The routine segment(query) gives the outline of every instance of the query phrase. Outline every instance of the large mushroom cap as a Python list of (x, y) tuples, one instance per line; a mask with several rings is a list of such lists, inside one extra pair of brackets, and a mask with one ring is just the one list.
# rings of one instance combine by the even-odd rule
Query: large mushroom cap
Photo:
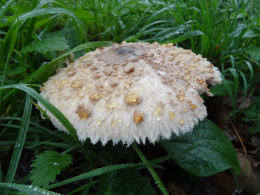
[[(147, 137), (152, 144), (160, 138), (170, 139), (172, 132), (177, 135), (191, 131), (198, 122), (206, 117), (207, 113), (200, 95), (204, 93), (210, 95), (207, 85), (210, 84), (214, 85), (221, 82), (221, 75), (218, 69), (200, 55), (196, 55), (189, 50), (178, 48), (170, 44), (162, 45), (155, 43), (151, 44), (147, 43), (124, 43), (119, 44), (115, 44), (111, 47), (103, 48), (98, 49), (83, 56), (67, 67), (62, 69), (48, 80), (41, 89), (41, 95), (57, 107), (70, 121), (76, 129), (79, 139), (82, 141), (89, 137), (93, 145), (100, 140), (105, 145), (110, 139), (114, 144), (121, 141), (125, 144), (130, 144), (135, 141), (145, 143)], [(61, 130), (66, 131), (63, 125), (51, 114), (47, 112), (54, 126)]]

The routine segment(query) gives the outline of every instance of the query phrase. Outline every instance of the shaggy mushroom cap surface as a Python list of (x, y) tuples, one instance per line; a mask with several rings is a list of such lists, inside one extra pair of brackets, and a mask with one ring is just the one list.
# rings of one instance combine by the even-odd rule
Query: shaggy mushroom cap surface
[[(84, 55), (67, 67), (62, 69), (48, 80), (41, 89), (41, 95), (52, 103), (64, 114), (77, 130), (78, 138), (83, 141), (89, 138), (94, 145), (100, 140), (104, 146), (110, 140), (115, 144), (121, 141), (124, 144), (130, 145), (133, 141), (146, 143), (146, 139), (153, 143), (161, 138), (169, 139), (174, 132), (177, 135), (191, 131), (198, 122), (206, 117), (207, 113), (206, 108), (200, 95), (204, 93), (211, 95), (207, 86), (209, 84), (213, 85), (221, 83), (221, 75), (218, 69), (200, 55), (195, 54), (189, 50), (178, 48), (170, 44), (161, 45), (157, 43), (124, 43), (114, 44), (110, 47), (97, 49)], [(46, 111), (54, 126), (61, 130), (66, 131), (64, 127), (50, 112)]]

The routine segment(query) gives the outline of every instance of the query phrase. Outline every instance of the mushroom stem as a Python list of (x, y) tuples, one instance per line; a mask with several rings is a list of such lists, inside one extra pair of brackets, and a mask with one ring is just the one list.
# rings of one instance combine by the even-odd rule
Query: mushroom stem
[(157, 186), (164, 195), (168, 194), (168, 193), (163, 183), (153, 167), (150, 165), (148, 165), (149, 162), (148, 161), (143, 153), (135, 142), (132, 145), (132, 146), (138, 155), (141, 160), (144, 164), (147, 164), (146, 167), (153, 178)]

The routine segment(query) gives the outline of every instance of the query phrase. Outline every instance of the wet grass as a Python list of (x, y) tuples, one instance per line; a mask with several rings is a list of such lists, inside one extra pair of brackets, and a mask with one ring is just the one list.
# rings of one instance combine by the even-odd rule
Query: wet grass
[[(123, 168), (137, 167), (141, 170), (149, 165), (138, 164), (139, 161), (133, 149), (120, 146), (113, 152), (111, 144), (104, 149), (99, 145), (95, 147), (88, 142), (82, 145), (77, 141), (74, 128), (60, 112), (38, 94), (39, 88), (58, 67), (64, 66), (64, 60), (69, 58), (72, 53), (77, 58), (86, 52), (113, 42), (129, 41), (130, 42), (143, 41), (147, 42), (172, 43), (191, 50), (197, 54), (201, 54), (221, 70), (225, 82), (212, 90), (216, 96), (229, 96), (232, 108), (230, 116), (233, 120), (238, 120), (241, 112), (240, 102), (252, 97), (259, 95), (258, 89), (260, 68), (260, 4), (253, 0), (236, 1), (200, 0), (190, 1), (186, 0), (176, 1), (151, 0), (147, 1), (125, 0), (84, 0), (80, 1), (62, 0), (33, 1), (21, 0), (0, 0), (0, 147), (0, 182), (23, 184), (30, 184), (30, 171), (19, 170), (19, 163), (25, 149), (34, 152), (32, 158), (46, 150), (52, 150), (69, 153), (74, 159), (74, 164), (66, 169), (66, 175), (57, 177), (57, 183), (61, 184), (62, 180), (74, 182), (73, 187), (55, 188), (62, 193), (78, 193), (99, 192), (97, 186), (107, 186), (107, 177), (100, 178), (94, 177)], [(56, 131), (49, 121), (41, 119), (39, 112), (33, 105), (37, 99), (45, 106), (66, 126), (70, 133), (69, 135)], [(136, 175), (145, 180), (149, 174), (141, 174), (137, 171)], [(51, 184), (47, 189), (54, 188), (55, 184)], [(28, 162), (25, 166), (29, 167), (32, 162)], [(79, 182), (84, 179), (88, 184)], [(80, 176), (84, 172), (88, 177)], [(99, 154), (98, 150), (105, 151)], [(91, 175), (91, 169), (95, 174)], [(9, 192), (5, 190), (5, 195)]]

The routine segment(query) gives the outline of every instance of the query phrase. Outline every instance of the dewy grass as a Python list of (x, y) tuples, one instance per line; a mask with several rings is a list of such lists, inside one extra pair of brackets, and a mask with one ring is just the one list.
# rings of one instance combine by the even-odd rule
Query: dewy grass
[[(6, 178), (6, 182), (13, 182), (14, 178), (18, 165), (22, 151), (25, 141), (29, 125), (29, 123), (31, 115), (32, 107), (30, 95), (29, 97), (27, 94), (24, 108), (24, 112), (20, 128), (18, 133), (13, 152)], [(9, 190), (5, 190), (4, 194), (8, 194)]]
[[(202, 0), (191, 1), (187, 0), (155, 0), (142, 1), (132, 0), (84, 0), (80, 1), (66, 0), (54, 0), (50, 1), (28, 0), (20, 1), (0, 0), (0, 81), (1, 85), (0, 96), (0, 154), (1, 158), (0, 167), (0, 176), (1, 186), (19, 190), (30, 190), (30, 185), (26, 186), (30, 173), (19, 174), (19, 159), (26, 155), (26, 151), (30, 151), (32, 157), (47, 149), (67, 153), (73, 156), (73, 165), (65, 170), (64, 178), (47, 187), (66, 194), (78, 189), (78, 194), (90, 191), (96, 193), (104, 193), (106, 189), (111, 189), (111, 192), (117, 192), (116, 186), (125, 186), (119, 178), (121, 168), (129, 169), (128, 163), (138, 163), (135, 152), (132, 148), (124, 148), (120, 146), (92, 146), (88, 141), (83, 144), (73, 141), (72, 136), (56, 131), (47, 120), (42, 120), (39, 116), (39, 111), (33, 107), (30, 112), (31, 104), (29, 95), (42, 100), (64, 123), (75, 138), (75, 131), (66, 118), (38, 95), (38, 85), (46, 81), (49, 76), (53, 75), (56, 69), (64, 66), (64, 61), (73, 60), (68, 57), (73, 54), (78, 58), (86, 52), (111, 42), (132, 41), (140, 41), (166, 43), (173, 43), (188, 49), (206, 58), (221, 69), (223, 77), (226, 81), (221, 89), (228, 92), (221, 93), (229, 96), (232, 104), (232, 113), (233, 119), (240, 114), (239, 99), (254, 96), (260, 67), (258, 51), (260, 47), (259, 24), (260, 3), (253, 0), (236, 1)], [(66, 47), (54, 47), (61, 49), (46, 48), (24, 52), (24, 48), (44, 40), (54, 39), (66, 41)], [(158, 177), (151, 168), (153, 176), (142, 174), (144, 178), (139, 179), (147, 185), (139, 184), (151, 194), (156, 193), (156, 187), (151, 179)], [(85, 179), (96, 178), (88, 185), (75, 175), (81, 176)], [(169, 153), (164, 156), (156, 155), (162, 159), (172, 159), (173, 154)], [(21, 146), (18, 150), (12, 147), (17, 140)], [(65, 189), (54, 187), (61, 186), (66, 183), (72, 185)], [(11, 164), (9, 170), (5, 165), (11, 162), (6, 156), (12, 156)], [(130, 190), (141, 192), (138, 184)], [(26, 84), (33, 86), (36, 90), (29, 88)], [(237, 167), (230, 163), (229, 168)], [(24, 93), (16, 89), (22, 89), (27, 93)], [(20, 180), (24, 184), (17, 184)], [(26, 98), (27, 105), (23, 104)], [(4, 192), (1, 187), (0, 194)], [(204, 170), (208, 167), (200, 167)], [(69, 145), (73, 145), (70, 150)]]

